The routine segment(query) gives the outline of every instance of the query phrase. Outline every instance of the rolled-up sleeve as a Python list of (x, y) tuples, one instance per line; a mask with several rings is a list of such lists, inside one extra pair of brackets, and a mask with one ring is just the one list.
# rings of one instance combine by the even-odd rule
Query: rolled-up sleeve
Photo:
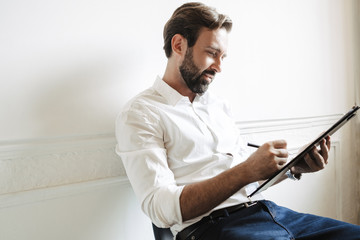
[(145, 107), (140, 105), (128, 109), (120, 114), (116, 121), (116, 135), (117, 141), (116, 152), (120, 157), (124, 165), (127, 175), (137, 197), (140, 200), (142, 209), (150, 218), (153, 223), (159, 227), (169, 227), (175, 224), (182, 224), (182, 219), (179, 200), (183, 186), (177, 186), (173, 173), (168, 167), (166, 149), (164, 146), (163, 133), (159, 119), (154, 112)]

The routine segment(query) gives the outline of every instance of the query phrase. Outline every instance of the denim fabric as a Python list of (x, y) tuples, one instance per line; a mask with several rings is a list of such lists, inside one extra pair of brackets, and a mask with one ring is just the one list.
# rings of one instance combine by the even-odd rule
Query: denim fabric
[(258, 204), (250, 208), (243, 209), (227, 217), (218, 219), (213, 224), (200, 239), (207, 240), (259, 240), (257, 239), (266, 240), (287, 240), (291, 239), (302, 240), (347, 240), (360, 239), (360, 226), (347, 223), (328, 218), (321, 217), (309, 214), (299, 213), (283, 207), (278, 206), (274, 203), (270, 201), (260, 201)]

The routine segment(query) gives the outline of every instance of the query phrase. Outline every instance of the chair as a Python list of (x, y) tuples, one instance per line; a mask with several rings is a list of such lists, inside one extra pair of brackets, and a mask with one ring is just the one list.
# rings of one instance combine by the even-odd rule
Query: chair
[(152, 224), (155, 240), (173, 240), (174, 237), (173, 236), (170, 230), (170, 228), (159, 228), (153, 224)]

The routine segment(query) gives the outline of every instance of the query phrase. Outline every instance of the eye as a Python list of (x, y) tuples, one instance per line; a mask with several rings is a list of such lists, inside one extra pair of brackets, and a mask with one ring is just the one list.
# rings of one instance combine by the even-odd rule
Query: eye
[(217, 56), (217, 52), (215, 51), (207, 51), (208, 54), (212, 57), (216, 57)]

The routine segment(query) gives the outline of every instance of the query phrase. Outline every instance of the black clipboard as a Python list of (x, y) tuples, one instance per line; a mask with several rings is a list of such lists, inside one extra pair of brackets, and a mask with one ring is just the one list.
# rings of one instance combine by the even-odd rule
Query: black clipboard
[(356, 111), (360, 108), (359, 106), (354, 106), (353, 108), (342, 117), (328, 129), (307, 146), (306, 148), (299, 153), (289, 162), (282, 168), (279, 170), (267, 180), (263, 183), (254, 191), (249, 195), (248, 196), (249, 199), (256, 194), (261, 192), (265, 190), (271, 186), (276, 182), (289, 170), (298, 162), (303, 159), (306, 154), (315, 146), (317, 147), (322, 139), (329, 135), (330, 136), (334, 133), (339, 129), (352, 118), (356, 115)]

